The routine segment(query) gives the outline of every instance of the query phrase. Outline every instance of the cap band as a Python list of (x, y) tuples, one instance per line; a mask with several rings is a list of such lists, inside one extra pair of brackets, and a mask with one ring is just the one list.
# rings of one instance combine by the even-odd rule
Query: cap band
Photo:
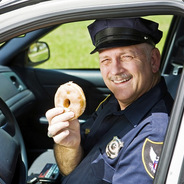
[[(141, 43), (145, 42), (149, 43), (153, 45), (155, 45), (155, 44), (151, 37), (138, 31), (134, 29), (126, 28), (116, 27), (113, 27), (109, 28), (102, 30), (96, 34), (95, 39), (95, 46), (98, 47), (102, 44), (106, 42), (117, 41), (129, 40), (130, 42), (132, 41), (136, 41), (136, 43)], [(123, 46), (123, 43), (122, 44)]]

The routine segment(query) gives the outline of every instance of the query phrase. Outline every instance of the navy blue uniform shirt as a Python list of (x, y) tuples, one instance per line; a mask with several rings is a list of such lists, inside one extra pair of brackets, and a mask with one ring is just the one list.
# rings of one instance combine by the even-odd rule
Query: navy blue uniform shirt
[(165, 135), (169, 120), (169, 115), (172, 108), (173, 100), (168, 92), (163, 77), (157, 85), (134, 102), (124, 110), (120, 110), (118, 102), (112, 94), (98, 109), (92, 116), (81, 128), (82, 145), (85, 152), (85, 157), (73, 172), (64, 178), (62, 184), (103, 184), (107, 183), (120, 184), (136, 184), (134, 183), (148, 184), (152, 184), (158, 162)]

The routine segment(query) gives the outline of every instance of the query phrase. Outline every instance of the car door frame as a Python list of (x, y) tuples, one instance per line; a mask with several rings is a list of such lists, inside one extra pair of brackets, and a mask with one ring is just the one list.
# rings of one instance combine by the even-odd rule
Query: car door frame
[[(16, 21), (6, 28), (6, 24), (3, 18), (5, 18), (5, 14), (0, 15), (0, 21), (3, 20), (3, 29), (0, 30), (1, 40), (2, 42), (8, 39), (28, 31), (36, 29), (39, 25), (40, 28), (55, 24), (58, 22), (64, 22), (71, 20), (73, 16), (73, 20), (80, 19), (84, 19), (80, 17), (85, 15), (88, 11), (88, 17), (84, 18), (87, 19), (95, 18), (95, 17), (100, 14), (99, 12), (103, 10), (103, 8), (97, 9), (93, 6), (87, 9), (84, 8), (79, 15), (73, 10), (66, 10), (69, 12), (68, 16), (64, 17), (66, 13), (65, 11), (63, 14), (59, 11), (63, 11), (61, 9), (57, 12), (52, 12), (54, 16), (46, 22), (46, 20), (51, 12), (48, 10), (47, 14), (39, 18), (39, 14), (31, 20), (27, 20), (25, 23), (25, 20), (21, 18), (17, 19), (13, 18), (12, 22)], [(175, 148), (177, 136), (180, 127), (183, 123), (182, 118), (183, 114), (184, 102), (184, 94), (182, 94), (182, 90), (184, 87), (184, 73), (182, 75), (178, 90), (172, 113), (170, 122), (166, 136), (161, 158), (158, 166), (157, 171), (154, 182), (156, 184), (161, 184), (165, 183), (167, 177), (169, 172), (174, 170), (172, 165), (170, 165), (172, 159), (174, 159), (173, 152)], [(116, 13), (111, 10), (110, 4), (107, 3), (104, 9), (109, 10), (105, 14), (102, 13), (100, 17), (111, 16), (116, 17), (121, 12), (119, 11), (124, 11), (124, 15), (129, 16), (134, 16), (139, 14), (142, 15), (146, 15), (148, 10), (145, 10), (152, 5), (153, 9), (150, 13), (154, 14), (157, 10), (158, 13), (167, 13), (171, 14), (171, 13), (179, 15), (184, 15), (184, 6), (181, 1), (163, 1), (161, 2), (157, 0), (150, 5), (146, 6), (146, 2), (141, 2), (134, 6), (135, 10), (139, 10), (139, 13), (133, 13), (129, 10), (126, 10), (126, 6), (122, 3), (119, 7), (114, 5)], [(129, 6), (133, 5), (134, 2), (129, 2)], [(41, 5), (37, 5), (40, 6), (42, 11), (43, 9)], [(17, 26), (21, 29), (18, 31)], [(55, 18), (54, 22), (52, 18)], [(15, 13), (18, 15), (18, 12)]]
[[(175, 99), (171, 115), (170, 121), (165, 138), (161, 156), (159, 162), (157, 169), (156, 176), (155, 174), (154, 184), (163, 184), (163, 183), (167, 184), (180, 183), (180, 182), (183, 178), (181, 174), (184, 168), (184, 161), (183, 163), (184, 152), (180, 149), (184, 144), (183, 137), (180, 135), (184, 134), (184, 95), (183, 91), (184, 87), (184, 71), (182, 68), (182, 71), (179, 84), (177, 90)], [(163, 59), (167, 61), (168, 63), (170, 59), (171, 61), (172, 53), (172, 48), (174, 51), (174, 44), (172, 43), (176, 42), (176, 38), (177, 32), (183, 27), (183, 23), (181, 26), (180, 23), (181, 17), (176, 18), (178, 19), (174, 18), (173, 21), (171, 25), (171, 29), (168, 34), (166, 42), (166, 45), (163, 54)], [(163, 64), (162, 70), (162, 74), (168, 75), (168, 70)], [(177, 170), (176, 168), (177, 165)]]
[[(103, 1), (99, 2), (98, 0), (90, 1), (92, 0), (77, 0), (78, 3), (74, 0), (63, 1), (54, 0), (50, 1), (46, 1), (34, 4), (32, 4), (28, 7), (23, 8), (18, 6), (16, 10), (13, 9), (9, 12), (5, 12), (0, 15), (1, 28), (0, 31), (0, 42), (2, 42), (25, 33), (25, 32), (29, 32), (38, 28), (42, 28), (46, 27), (60, 23), (70, 22), (78, 20), (83, 20), (96, 19), (97, 15), (98, 18), (109, 17), (116, 17), (122, 14), (122, 16), (143, 16), (148, 14), (174, 14), (181, 15), (184, 9), (183, 5), (182, 0), (178, 0), (174, 1), (170, 0), (161, 1), (157, 0), (153, 1), (149, 0), (150, 1), (141, 1), (129, 0), (128, 2), (125, 0), (111, 0)], [(50, 8), (45, 11), (45, 7), (46, 3)], [(32, 12), (33, 8), (35, 10), (33, 16)], [(128, 7), (131, 7), (131, 12), (130, 10)], [(23, 13), (26, 16), (22, 16)]]

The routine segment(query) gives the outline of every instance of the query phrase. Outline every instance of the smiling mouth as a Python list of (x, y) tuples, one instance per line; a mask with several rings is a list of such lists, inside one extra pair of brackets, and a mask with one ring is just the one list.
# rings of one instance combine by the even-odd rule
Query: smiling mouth
[(110, 77), (110, 80), (116, 84), (124, 83), (128, 81), (132, 78), (132, 75), (128, 74), (123, 74), (121, 75)]
[(127, 78), (129, 79), (116, 80), (112, 80), (113, 82), (117, 84), (126, 82), (130, 80), (132, 78)]

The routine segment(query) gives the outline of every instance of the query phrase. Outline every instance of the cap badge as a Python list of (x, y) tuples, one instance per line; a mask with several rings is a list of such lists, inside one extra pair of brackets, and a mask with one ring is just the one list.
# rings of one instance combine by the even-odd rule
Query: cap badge
[(110, 141), (106, 147), (106, 153), (109, 158), (113, 159), (117, 157), (121, 148), (122, 148), (124, 144), (121, 140), (122, 139), (120, 139), (116, 136), (115, 135), (111, 141)]

